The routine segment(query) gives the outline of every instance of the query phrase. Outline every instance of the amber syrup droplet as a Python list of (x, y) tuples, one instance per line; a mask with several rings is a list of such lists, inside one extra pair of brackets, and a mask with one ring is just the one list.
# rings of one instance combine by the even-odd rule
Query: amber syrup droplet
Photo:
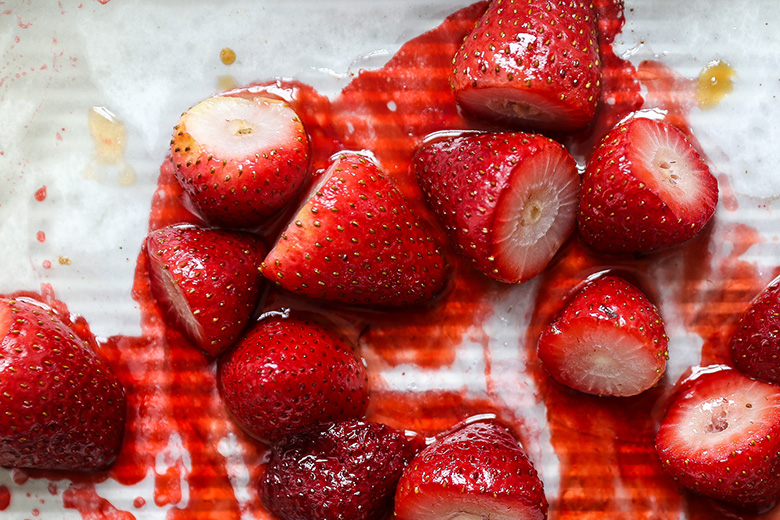
[(233, 64), (236, 60), (236, 54), (232, 49), (228, 48), (223, 48), (220, 52), (220, 59), (224, 65), (229, 65)]
[(722, 61), (717, 60), (709, 63), (699, 74), (697, 90), (697, 96), (700, 107), (705, 110), (711, 109), (717, 106), (723, 99), (728, 94), (733, 90), (733, 78), (737, 76), (736, 71), (728, 64)]

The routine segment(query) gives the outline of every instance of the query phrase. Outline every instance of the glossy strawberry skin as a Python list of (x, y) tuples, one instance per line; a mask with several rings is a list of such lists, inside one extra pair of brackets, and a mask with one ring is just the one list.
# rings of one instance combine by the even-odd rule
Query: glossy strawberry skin
[(430, 520), (450, 517), (458, 512), (472, 514), (474, 518), (495, 518), (487, 512), (500, 513), (496, 518), (504, 519), (515, 518), (538, 520), (546, 518), (548, 506), (542, 483), (536, 471), (518, 443), (503, 425), (493, 421), (485, 421), (468, 424), (440, 438), (422, 451), (409, 463), (398, 484), (395, 499), (395, 518), (399, 520)]
[(572, 131), (586, 127), (594, 117), (600, 96), (602, 75), (598, 44), (596, 14), (590, 1), (564, 2), (541, 0), (517, 2), (510, 0), (494, 0), (455, 54), (450, 83), (456, 98), (466, 109), (480, 116), (521, 125), (532, 130)]
[(340, 153), (335, 158), (307, 201), (283, 233), (262, 264), (263, 275), (284, 289), (304, 296), (348, 303), (384, 306), (402, 306), (428, 301), (441, 291), (447, 279), (447, 262), (429, 230), (407, 207), (401, 194), (375, 163), (366, 156), (354, 153)]
[[(684, 376), (678, 384), (656, 436), (656, 449), (664, 469), (685, 487), (704, 495), (750, 510), (764, 510), (776, 503), (780, 489), (780, 388), (751, 378), (727, 366), (717, 365), (706, 367), (697, 367)], [(719, 443), (695, 445), (702, 440), (719, 435), (727, 437)], [(705, 416), (706, 421), (695, 420), (695, 413)], [(693, 447), (686, 447), (685, 437), (692, 439)], [(737, 435), (730, 434), (731, 429), (738, 429)], [(751, 415), (752, 410), (760, 410), (757, 415)]]
[(575, 161), (562, 145), (546, 137), (524, 133), (466, 133), (442, 137), (428, 136), (431, 140), (418, 150), (413, 161), (413, 168), (426, 199), (460, 253), (468, 259), (477, 270), (499, 281), (510, 283), (522, 282), (540, 273), (558, 249), (574, 231), (576, 198), (571, 200), (570, 208), (557, 207), (555, 217), (564, 220), (563, 230), (544, 260), (537, 265), (518, 271), (507, 265), (509, 261), (503, 258), (500, 249), (503, 237), (498, 228), (501, 222), (500, 206), (509, 198), (514, 185), (522, 183), (522, 173), (517, 173), (526, 161), (539, 160), (560, 165), (560, 171), (555, 172), (574, 194), (579, 184)]
[(420, 436), (409, 438), (402, 432), (382, 424), (354, 419), (328, 425), (324, 429), (305, 435), (292, 436), (272, 449), (270, 461), (260, 481), (260, 494), (266, 507), (282, 520), (377, 520), (389, 509), (398, 479), (407, 463), (425, 443)]
[[(151, 266), (153, 292), (159, 301), (163, 302), (172, 321), (179, 324), (198, 348), (215, 358), (238, 339), (251, 320), (257, 306), (264, 280), (258, 269), (266, 251), (259, 240), (251, 234), (185, 225), (163, 227), (147, 235), (145, 245)], [(172, 297), (170, 290), (179, 293)], [(176, 306), (187, 306), (183, 310)]]
[(747, 375), (771, 383), (780, 384), (780, 279), (774, 279), (754, 300), (739, 321), (730, 341), (731, 354), (735, 367)]
[(322, 423), (363, 416), (368, 403), (368, 381), (365, 365), (348, 344), (328, 329), (315, 323), (292, 318), (270, 317), (262, 320), (220, 358), (218, 368), (218, 388), (224, 403), (237, 423), (251, 435), (268, 443), (277, 443), (286, 436), (311, 430)]
[(0, 419), (0, 465), (14, 467), (59, 470), (99, 470), (107, 467), (115, 460), (122, 445), (126, 415), (126, 398), (122, 384), (110, 368), (95, 351), (95, 343), (80, 337), (48, 306), (27, 298), (4, 299), (0, 300), (0, 357), (3, 361), (0, 371), (0, 399), (3, 409)]
[[(582, 179), (578, 225), (581, 236), (592, 248), (611, 253), (643, 253), (679, 245), (696, 235), (712, 219), (718, 200), (717, 182), (699, 154), (683, 133), (668, 123), (636, 117), (618, 125), (604, 137), (588, 162)], [(665, 197), (636, 174), (640, 168), (633, 145), (647, 129), (664, 132), (683, 143), (691, 167), (701, 171), (700, 194), (689, 208), (675, 211)]]
[[(222, 227), (248, 229), (256, 227), (292, 200), (307, 182), (310, 157), (309, 140), (302, 123), (290, 106), (280, 100), (257, 96), (223, 96), (234, 97), (242, 102), (253, 102), (268, 104), (272, 106), (283, 105), (290, 113), (290, 135), (286, 136), (283, 144), (268, 149), (258, 148), (242, 157), (226, 157), (207, 142), (199, 142), (188, 130), (185, 113), (175, 126), (170, 145), (170, 159), (174, 166), (175, 177), (198, 209), (210, 224)], [(270, 134), (276, 129), (268, 129)]]

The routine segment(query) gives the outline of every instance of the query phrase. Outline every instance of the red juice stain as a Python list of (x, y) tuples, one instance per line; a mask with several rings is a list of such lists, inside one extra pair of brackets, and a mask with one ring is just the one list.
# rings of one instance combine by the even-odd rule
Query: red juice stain
[(7, 486), (2, 485), (0, 488), (0, 511), (3, 511), (7, 509), (11, 501), (11, 495), (10, 491)]
[(47, 196), (47, 189), (46, 185), (44, 185), (36, 191), (34, 196), (37, 201), (41, 202), (45, 200)]
[(58, 492), (58, 488), (56, 483), (54, 482), (50, 482), (47, 487), (48, 492), (52, 495), (56, 496)]
[(36, 234), (36, 238), (38, 242), (42, 243), (45, 242), (46, 238), (45, 232), (41, 231), (38, 231)]
[(145, 506), (146, 504), (146, 500), (142, 497), (138, 496), (140, 497), (136, 497), (133, 501), (133, 504), (135, 508), (139, 509)]
[(93, 484), (72, 484), (68, 489), (63, 492), (63, 504), (66, 509), (72, 509), (78, 511), (81, 515), (83, 520), (136, 520), (136, 517), (131, 513), (126, 511), (122, 511), (116, 508), (107, 500), (98, 495)]
[(47, 260), (44, 260), (42, 263), (42, 267), (45, 269), (50, 269), (52, 266), (51, 261)]

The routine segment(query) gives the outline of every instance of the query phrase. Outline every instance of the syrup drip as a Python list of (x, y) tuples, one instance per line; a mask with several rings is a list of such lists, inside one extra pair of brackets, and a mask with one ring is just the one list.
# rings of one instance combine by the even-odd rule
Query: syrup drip
[(126, 142), (126, 128), (113, 113), (104, 107), (91, 107), (88, 112), (88, 124), (90, 135), (93, 141), (94, 149), (93, 158), (83, 171), (83, 176), (88, 179), (104, 182), (109, 175), (115, 176), (118, 184), (122, 186), (130, 186), (136, 182), (136, 174), (134, 170), (125, 160)]

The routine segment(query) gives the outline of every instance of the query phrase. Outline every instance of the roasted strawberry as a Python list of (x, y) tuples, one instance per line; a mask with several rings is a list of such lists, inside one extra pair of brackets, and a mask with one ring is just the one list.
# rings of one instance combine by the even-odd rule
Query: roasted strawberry
[(214, 225), (235, 228), (253, 228), (294, 198), (307, 180), (310, 157), (308, 137), (298, 115), (286, 102), (266, 97), (215, 96), (199, 103), (184, 113), (174, 128), (171, 144), (171, 156), (176, 178), (207, 220)]
[(337, 155), (312, 191), (309, 198), (284, 231), (262, 264), (263, 275), (285, 289), (306, 296), (349, 303), (391, 306), (413, 304), (429, 300), (441, 290), (447, 278), (446, 261), (430, 232), (408, 208), (401, 194), (372, 159), (362, 154), (346, 152)]
[(731, 354), (734, 364), (739, 370), (748, 375), (771, 383), (780, 384), (780, 277), (770, 283), (753, 301), (739, 321), (730, 341)]
[(504, 520), (540, 520), (546, 518), (548, 506), (541, 481), (522, 448), (507, 429), (494, 421), (471, 423), (438, 440), (418, 454), (408, 465), (399, 482), (395, 498), (395, 519), (400, 520), (437, 520), (453, 518)]
[(86, 338), (79, 337), (50, 307), (28, 298), (1, 299), (0, 304), (0, 360), (0, 396), (3, 412), (0, 416), (0, 466), (61, 470), (93, 470), (105, 468), (115, 460), (122, 445), (126, 415), (126, 398), (122, 384)]
[(575, 161), (562, 145), (546, 137), (522, 133), (442, 133), (431, 135), (415, 156), (413, 167), (427, 200), (459, 251), (481, 272), (500, 281), (514, 283), (524, 281), (540, 273), (575, 229), (579, 178)]
[(580, 391), (599, 395), (622, 396), (636, 395), (655, 385), (664, 373), (668, 354), (668, 341), (663, 322), (656, 308), (640, 290), (621, 278), (614, 276), (605, 276), (586, 283), (571, 299), (540, 336), (537, 353), (545, 369), (558, 382)]
[(162, 302), (171, 318), (200, 349), (212, 356), (217, 356), (237, 340), (252, 318), (259, 299), (260, 289), (264, 281), (259, 269), (265, 250), (256, 237), (247, 233), (220, 230), (181, 225), (162, 228), (149, 234), (145, 242), (153, 291), (158, 300)]
[(596, 14), (590, 1), (570, 1), (530, 0), (516, 3), (511, 0), (494, 0), (454, 56), (450, 85), (459, 104), (476, 115), (505, 122), (516, 123), (533, 130), (570, 131), (586, 127), (594, 117), (600, 96), (602, 75), (597, 31)]
[(382, 424), (353, 419), (328, 425), (325, 429), (306, 435), (293, 436), (272, 449), (270, 461), (260, 481), (260, 493), (265, 506), (282, 520), (371, 520), (380, 518), (390, 509), (397, 482), (406, 464), (425, 443), (421, 437), (406, 438), (405, 433)]
[(780, 387), (755, 380), (729, 367), (716, 365), (695, 368), (679, 382), (656, 437), (656, 448), (664, 468), (684, 486), (701, 494), (742, 507), (759, 510), (774, 504), (780, 492)]
[(647, 252), (680, 244), (696, 235), (712, 219), (718, 200), (718, 184), (702, 158), (682, 131), (664, 121), (635, 117), (618, 125), (605, 136), (588, 162), (581, 186), (578, 225), (582, 237), (593, 248), (607, 252)]
[(315, 323), (291, 318), (269, 317), (262, 320), (231, 349), (221, 357), (218, 367), (218, 387), (224, 403), (238, 424), (256, 438), (271, 443), (277, 442), (285, 436), (313, 429), (321, 423), (362, 416), (368, 404), (368, 383), (365, 365), (348, 344), (328, 329)]

